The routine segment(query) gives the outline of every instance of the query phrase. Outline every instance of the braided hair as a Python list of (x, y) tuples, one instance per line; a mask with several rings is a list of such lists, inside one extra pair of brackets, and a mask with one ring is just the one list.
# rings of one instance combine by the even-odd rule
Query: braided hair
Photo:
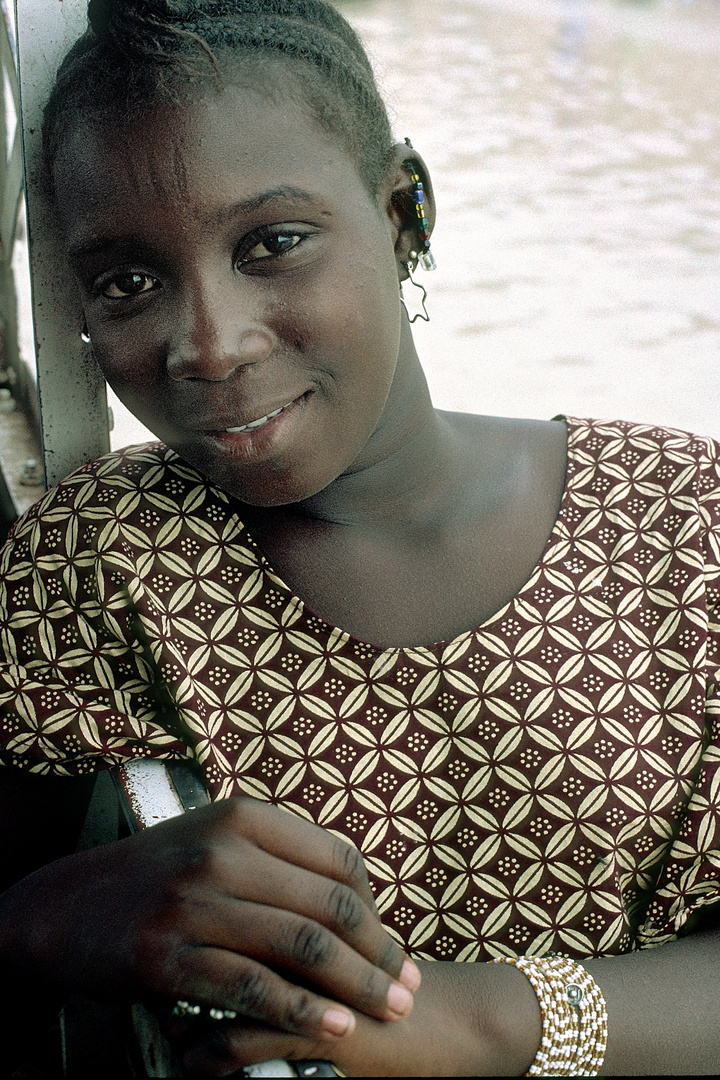
[(174, 98), (194, 82), (223, 84), (223, 62), (237, 57), (260, 75), (259, 63), (274, 60), (289, 64), (302, 87), (304, 99), (320, 127), (340, 140), (357, 164), (360, 176), (371, 194), (377, 194), (392, 157), (393, 140), (387, 113), (367, 57), (355, 31), (327, 0), (88, 0), (88, 28), (62, 60), (44, 115), (43, 134), (46, 163), (50, 169), (65, 134), (82, 115), (106, 112), (132, 115), (165, 97)]

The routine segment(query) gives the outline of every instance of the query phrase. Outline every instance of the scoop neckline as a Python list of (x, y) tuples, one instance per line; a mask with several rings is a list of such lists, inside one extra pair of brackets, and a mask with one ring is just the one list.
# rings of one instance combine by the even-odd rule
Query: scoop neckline
[(404, 653), (420, 653), (433, 654), (444, 652), (471, 637), (483, 632), (497, 622), (502, 621), (530, 587), (534, 587), (536, 577), (555, 545), (566, 538), (561, 535), (564, 525), (565, 510), (570, 497), (570, 491), (575, 472), (576, 464), (574, 453), (577, 433), (583, 421), (560, 413), (551, 419), (565, 422), (567, 433), (567, 448), (565, 477), (562, 495), (555, 521), (538, 560), (530, 572), (527, 579), (515, 595), (496, 612), (482, 623), (452, 638), (426, 645), (380, 646), (360, 638), (341, 628), (334, 625), (312, 610), (307, 603), (292, 590), (274, 569), (259, 547), (244, 521), (241, 522), (243, 536), (253, 550), (263, 571), (271, 577), (274, 585), (281, 588), (307, 618), (312, 618), (326, 628), (328, 637), (361, 646), (365, 650), (371, 650), (376, 658)]

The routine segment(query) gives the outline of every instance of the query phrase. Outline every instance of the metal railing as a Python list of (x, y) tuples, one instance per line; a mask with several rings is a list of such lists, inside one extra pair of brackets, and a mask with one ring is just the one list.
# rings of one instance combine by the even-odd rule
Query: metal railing
[(16, 22), (19, 81), (20, 136), (24, 163), (34, 333), (36, 350), (39, 426), (46, 486), (53, 485), (74, 469), (110, 450), (105, 382), (88, 347), (80, 339), (82, 317), (77, 287), (65, 259), (56, 213), (45, 182), (41, 143), (41, 114), (61, 58), (86, 25), (86, 0), (18, 0)]

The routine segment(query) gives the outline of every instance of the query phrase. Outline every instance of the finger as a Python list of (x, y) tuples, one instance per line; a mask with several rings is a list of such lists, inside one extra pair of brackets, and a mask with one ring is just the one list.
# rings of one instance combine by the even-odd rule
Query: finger
[(352, 1033), (356, 1025), (355, 1016), (347, 1007), (288, 981), (280, 975), (249, 957), (214, 948), (193, 949), (191, 976), (184, 983), (176, 996), (205, 1006), (234, 1011), (242, 1016), (267, 1024), (284, 1033), (330, 1042)]
[(382, 1020), (403, 1019), (412, 1010), (413, 994), (408, 988), (388, 976), (386, 972), (368, 960), (325, 926), (316, 921), (286, 910), (228, 899), (224, 905), (218, 903), (214, 909), (214, 924), (206, 929), (205, 943), (212, 946), (223, 946), (232, 954), (240, 954), (301, 980), (353, 1008)]
[[(248, 867), (247, 858), (238, 853), (223, 870), (224, 890), (235, 902), (235, 907), (244, 900), (295, 913), (322, 925), (372, 963), (414, 991), (419, 983), (419, 973), (411, 963), (412, 971), (403, 971), (407, 958), (401, 947), (391, 938), (378, 919), (350, 886), (264, 854), (255, 867)], [(239, 918), (246, 914), (229, 909), (221, 914), (231, 916), (227, 926), (236, 930)], [(237, 948), (232, 938), (223, 937), (214, 943)]]
[(281, 860), (343, 883), (354, 889), (371, 910), (375, 911), (375, 904), (362, 857), (358, 849), (324, 829), (277, 807), (251, 798), (227, 800), (226, 805), (237, 829), (260, 848), (274, 855)]
[[(259, 849), (277, 859), (274, 864), (262, 863), (254, 880), (248, 874), (246, 845), (235, 851), (236, 895), (300, 911), (323, 923), (328, 918), (339, 934), (365, 956), (415, 993), (420, 982), (419, 970), (376, 919), (359, 919), (360, 912), (348, 890), (352, 890), (373, 914), (377, 914), (362, 856), (356, 848), (315, 825), (268, 804), (247, 798), (226, 801), (226, 811), (245, 841), (249, 840)], [(341, 888), (328, 890), (327, 880), (338, 882)], [(346, 936), (349, 926), (355, 927), (352, 938)], [(309, 907), (302, 897), (315, 898)], [(288, 866), (294, 866), (298, 872), (292, 877)], [(307, 873), (318, 875), (314, 880), (302, 876)], [(270, 891), (268, 874), (272, 876)]]
[(190, 1075), (213, 1076), (226, 1076), (247, 1065), (280, 1059), (303, 1060), (328, 1060), (333, 1052), (327, 1043), (300, 1039), (296, 1036), (285, 1035), (265, 1025), (224, 1023), (206, 1027), (185, 1042), (185, 1050), (182, 1054), (183, 1066)]

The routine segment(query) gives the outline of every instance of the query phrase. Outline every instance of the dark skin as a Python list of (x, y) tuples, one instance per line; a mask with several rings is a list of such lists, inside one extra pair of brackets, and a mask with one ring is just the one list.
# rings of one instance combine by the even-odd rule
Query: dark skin
[[(325, 619), (374, 644), (410, 646), (445, 640), (478, 626), (515, 595), (537, 562), (555, 523), (565, 472), (565, 425), (440, 413), (433, 409), (397, 292), (417, 239), (402, 146), (377, 196), (368, 192), (347, 152), (300, 108), (295, 85), (282, 108), (237, 79), (224, 90), (129, 121), (94, 122), (70, 132), (55, 167), (59, 207), (97, 359), (117, 393), (157, 435), (246, 505), (251, 533), (288, 585)], [(230, 800), (155, 827), (128, 841), (52, 863), (2, 897), (0, 949), (9, 969), (99, 995), (147, 1000), (166, 1016), (175, 997), (238, 1010), (245, 1019), (208, 1028), (177, 1020), (167, 1027), (192, 1072), (225, 1075), (245, 1063), (286, 1056), (330, 1058), (351, 1075), (519, 1075), (529, 1067), (540, 1039), (536, 996), (524, 975), (505, 965), (421, 963), (422, 981), (381, 927), (355, 850), (316, 827), (252, 800)], [(717, 989), (718, 938), (711, 930), (652, 954), (589, 962), (608, 1002), (611, 1036), (604, 1073), (715, 1071), (720, 1054)], [(280, 408), (273, 420), (247, 428)]]
[[(92, 138), (83, 130), (70, 137), (57, 162), (57, 183), (71, 258), (83, 289), (86, 317), (97, 359), (117, 394), (163, 440), (248, 505), (252, 531), (273, 565), (315, 612), (364, 640), (383, 645), (431, 644), (475, 627), (509, 601), (529, 577), (554, 525), (563, 488), (566, 450), (564, 425), (436, 412), (397, 293), (417, 237), (409, 214), (410, 184), (401, 147), (381, 197), (382, 215), (337, 141), (306, 128), (309, 121), (294, 108), (280, 125), (276, 105), (254, 92), (231, 86), (225, 119), (214, 98), (184, 115), (179, 133), (170, 121), (117, 127)], [(252, 433), (220, 434), (222, 429), (250, 422), (294, 401), (276, 420)], [(111, 277), (125, 266), (139, 275), (135, 294), (121, 295), (133, 283)], [(250, 112), (237, 100), (245, 94), (269, 128), (257, 132)], [(278, 257), (270, 253), (284, 235), (299, 242)], [(237, 113), (248, 114), (247, 131), (238, 131)], [(183, 162), (169, 176), (166, 161)]]

